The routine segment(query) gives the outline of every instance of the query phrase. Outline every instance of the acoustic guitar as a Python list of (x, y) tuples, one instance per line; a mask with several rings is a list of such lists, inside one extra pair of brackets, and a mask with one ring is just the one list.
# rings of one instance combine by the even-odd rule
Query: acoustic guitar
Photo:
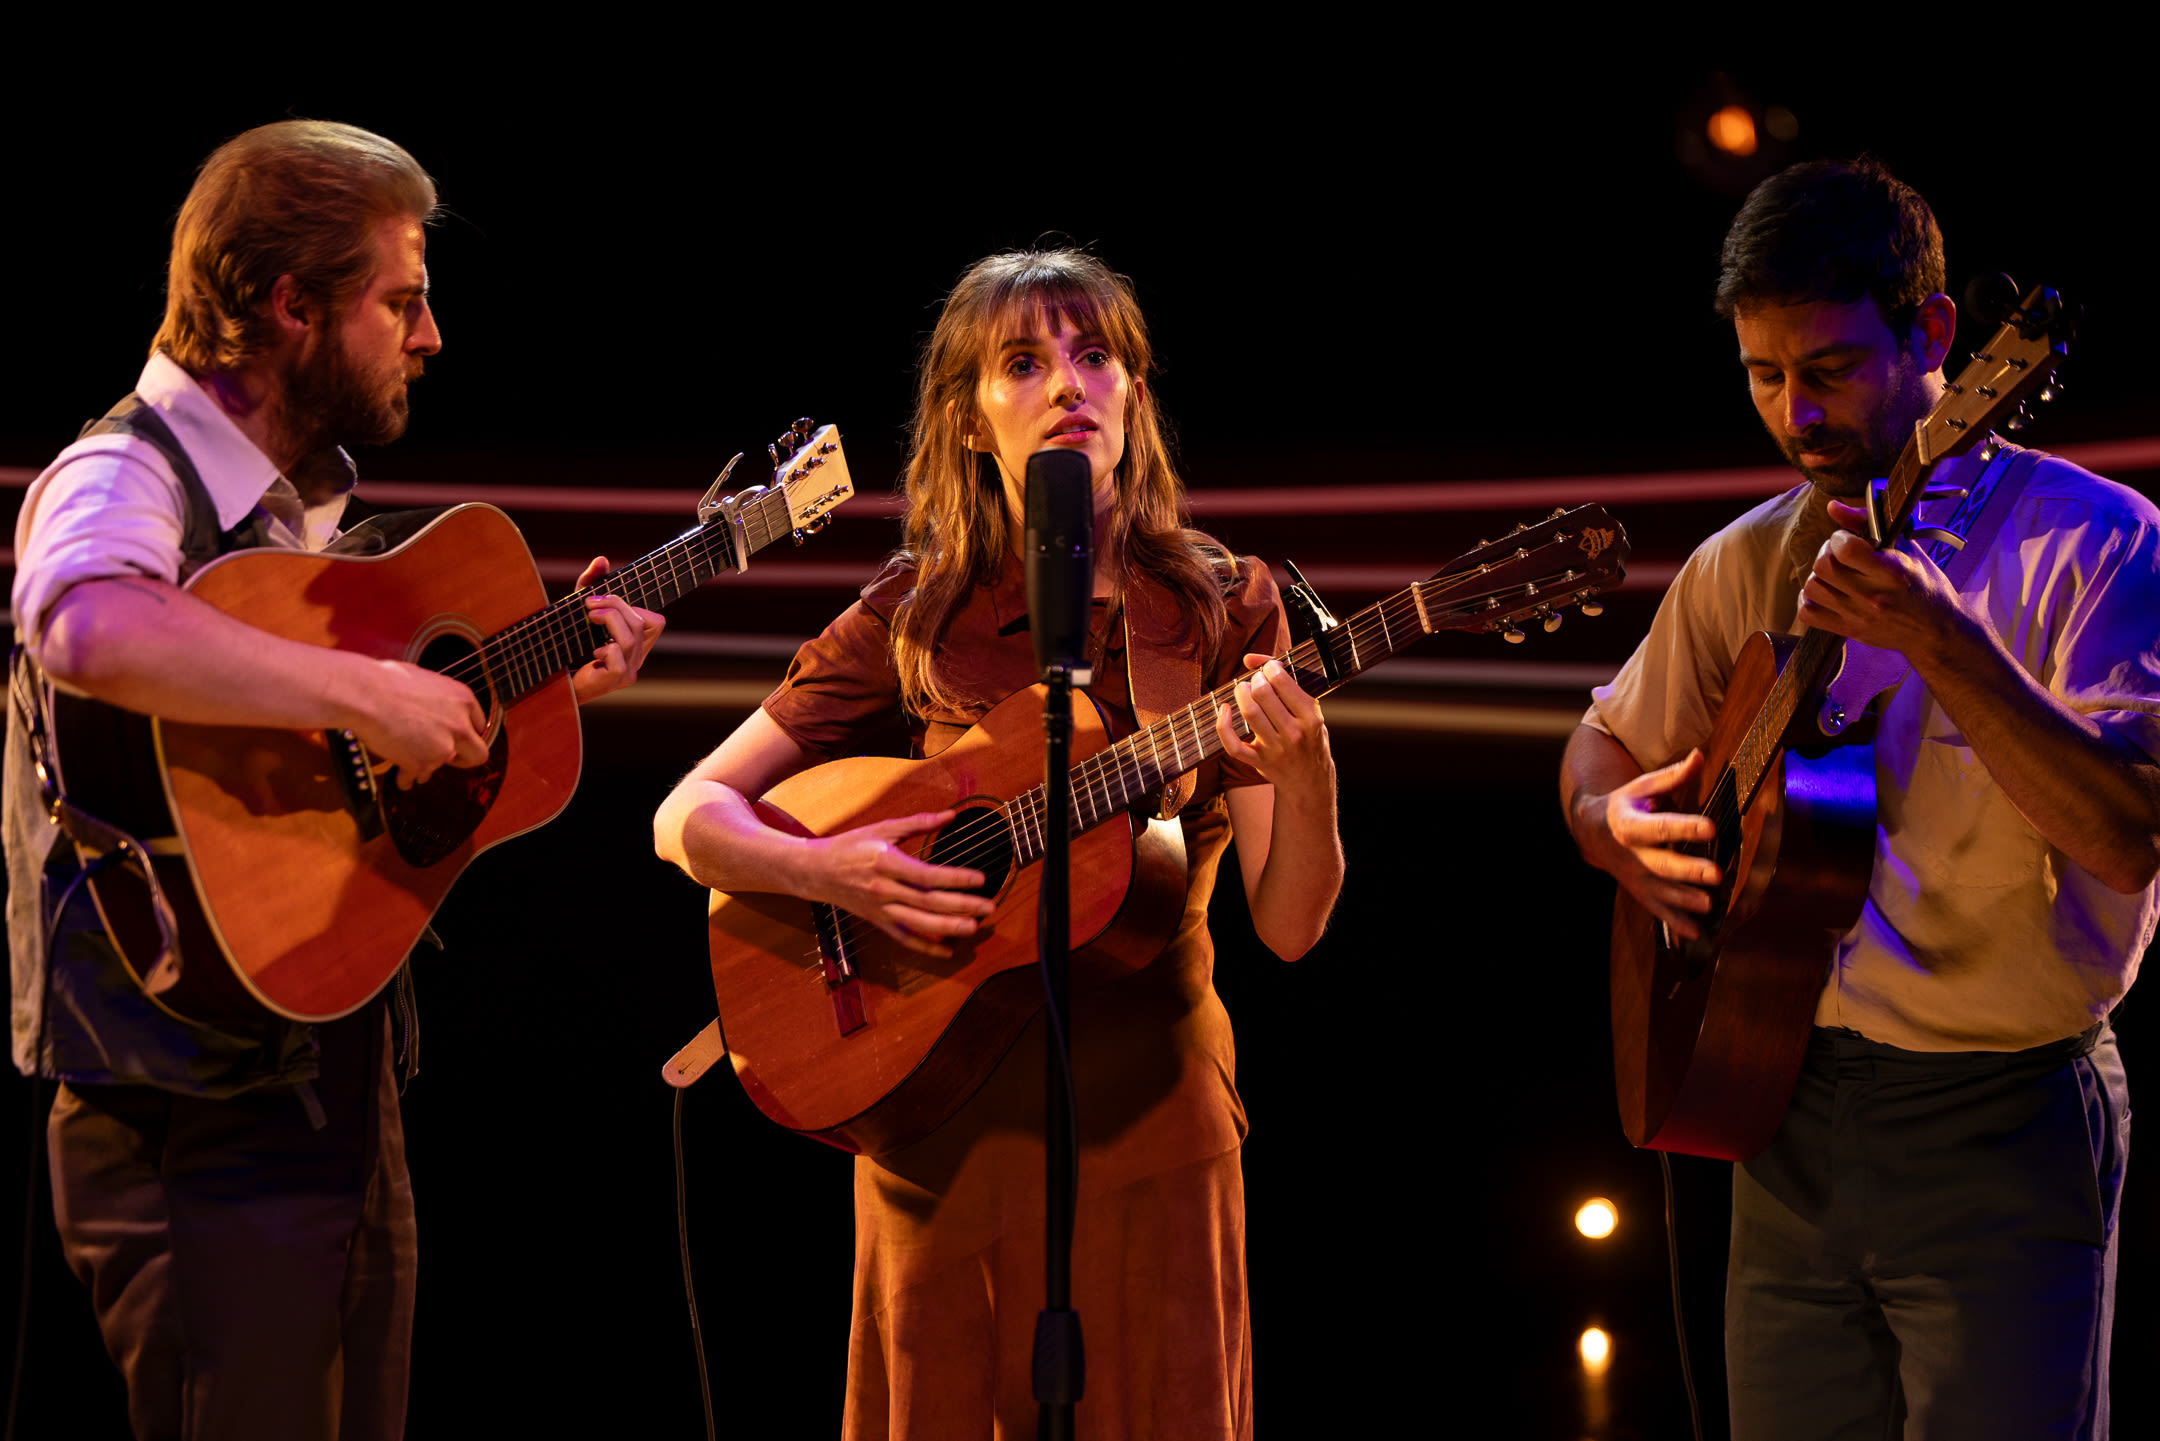
[[(710, 957), (724, 1043), (749, 1097), (773, 1121), (845, 1150), (880, 1154), (928, 1133), (981, 1085), (1042, 1002), (1034, 942), (1046, 803), (1041, 686), (1010, 695), (937, 756), (921, 760), (855, 756), (790, 776), (755, 803), (764, 822), (792, 835), (827, 836), (892, 817), (953, 809), (950, 823), (901, 845), (929, 862), (981, 869), (997, 911), (941, 960), (905, 949), (868, 922), (829, 905), (771, 893), (713, 893), (709, 919)], [(1158, 791), (1220, 751), (1214, 717), (1232, 698), (1234, 682), (1112, 745), (1092, 705), (1074, 705), (1070, 931), (1073, 985), (1102, 985), (1150, 964), (1173, 934), (1183, 909), (1187, 869), (1179, 824), (1148, 815)], [(1623, 577), (1625, 532), (1599, 507), (1562, 511), (1467, 553), (1433, 576), (1337, 622), (1319, 610), (1322, 631), (1281, 658), (1307, 692), (1319, 697), (1426, 635), (1448, 630), (1483, 630), (1522, 640), (1521, 622), (1535, 618), (1556, 629), (1561, 608), (1591, 599)]]
[(490, 755), (475, 768), (444, 767), (407, 789), (350, 734), (182, 724), (50, 690), (55, 779), (67, 805), (130, 837), (151, 855), (157, 891), (126, 865), (95, 868), (90, 883), (99, 914), (130, 972), (157, 1004), (184, 1021), (246, 1025), (273, 1015), (307, 1023), (334, 1019), (363, 1005), (392, 978), (462, 870), (482, 851), (551, 819), (568, 803), (581, 771), (581, 733), (568, 673), (590, 660), (598, 639), (585, 600), (603, 592), (657, 610), (775, 541), (821, 529), (853, 491), (836, 429), (798, 422), (769, 484), (722, 496), (726, 470), (699, 506), (699, 525), (648, 555), (551, 604), (519, 531), (503, 512), (482, 503), (453, 506), (386, 553), (368, 557), (261, 548), (233, 552), (201, 568), (185, 586), (192, 595), (274, 636), (415, 663), (467, 683), (483, 705)]
[[(1626, 1135), (1637, 1146), (1739, 1161), (1756, 1155), (1778, 1130), (1795, 1084), (1837, 937), (1855, 924), (1866, 896), (1876, 843), (1872, 720), (1826, 697), (1846, 659), (1843, 638), (1812, 629), (1799, 637), (1758, 632), (1740, 650), (1696, 783), (1669, 798), (1667, 809), (1708, 815), (1716, 826), (1715, 841), (1676, 849), (1714, 859), (1722, 875), (1697, 941), (1675, 937), (1622, 887), (1612, 924), (1611, 1004), (1617, 1096)], [(1979, 445), (1992, 457), (1991, 427), (2022, 428), (2027, 398), (2052, 399), (2051, 374), (2066, 353), (2071, 318), (2054, 292), (2041, 286), (2026, 296), (1919, 423), (1886, 479), (1874, 482), (1866, 497), (1874, 544), (1883, 548), (1906, 538), (1932, 468)]]

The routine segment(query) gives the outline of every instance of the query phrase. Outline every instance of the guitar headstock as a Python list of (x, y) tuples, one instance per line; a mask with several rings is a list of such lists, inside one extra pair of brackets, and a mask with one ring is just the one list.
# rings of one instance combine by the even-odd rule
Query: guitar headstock
[(1559, 629), (1563, 608), (1580, 603), (1584, 614), (1596, 616), (1603, 608), (1595, 598), (1621, 581), (1629, 548), (1624, 529), (1599, 505), (1556, 511), (1540, 522), (1520, 525), (1496, 541), (1486, 542), (1445, 565), (1436, 575), (1412, 586), (1421, 625), (1428, 634), (1444, 630), (1478, 630), (1501, 633), (1512, 643), (1525, 639), (1520, 622), (1537, 618), (1547, 632)]
[[(837, 428), (830, 424), (813, 429), (810, 418), (799, 419), (768, 451), (776, 463), (772, 485), (784, 491), (791, 527), (800, 535), (814, 532), (830, 522), (831, 512), (855, 493)], [(780, 446), (792, 438), (793, 442), (784, 452)]]
[[(1963, 453), (1999, 424), (2011, 430), (2023, 428), (2026, 399), (2052, 400), (2056, 387), (2051, 385), (2053, 372), (2065, 357), (2076, 314), (2053, 290), (2041, 285), (2013, 305), (1994, 334), (1947, 386), (1943, 398), (1915, 428), (1915, 442), (1922, 467)], [(1997, 281), (2015, 295), (2015, 288), (2004, 276)]]
[(696, 512), (701, 527), (740, 513), (746, 505), (769, 513), (777, 494), (785, 510), (785, 525), (764, 522), (764, 528), (792, 532), (797, 541), (829, 524), (832, 511), (854, 494), (837, 427), (830, 424), (813, 429), (813, 422), (807, 418), (799, 420), (767, 449), (775, 467), (771, 482), (728, 494), (725, 490), (742, 455), (734, 456), (702, 497)]

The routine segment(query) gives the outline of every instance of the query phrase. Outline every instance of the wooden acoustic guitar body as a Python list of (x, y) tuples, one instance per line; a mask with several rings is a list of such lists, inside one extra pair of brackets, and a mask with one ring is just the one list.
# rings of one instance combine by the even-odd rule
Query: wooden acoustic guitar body
[[(1787, 750), (1773, 763), (1740, 820), (1737, 854), (1724, 865), (1729, 895), (1722, 920), (1699, 941), (1670, 944), (1665, 928), (1623, 888), (1618, 894), (1612, 928), (1612, 1001), (1616, 1083), (1624, 1129), (1634, 1145), (1738, 1161), (1755, 1156), (1778, 1130), (1795, 1083), (1837, 936), (1851, 927), (1865, 899), (1875, 848), (1875, 798), (1872, 746), (1853, 742), (1811, 758)], [(1670, 809), (1701, 813), (1790, 655), (1795, 638), (1759, 633), (1741, 650), (1695, 791), (1673, 797)]]
[[(881, 1154), (929, 1133), (980, 1087), (1043, 1003), (1035, 940), (1041, 864), (1010, 865), (1003, 806), (1045, 780), (1042, 686), (1011, 695), (940, 754), (922, 761), (861, 756), (820, 765), (783, 781), (756, 804), (761, 820), (793, 835), (828, 836), (874, 822), (922, 812), (959, 811), (940, 831), (899, 843), (909, 854), (984, 870), (997, 911), (946, 960), (908, 950), (859, 917), (782, 894), (714, 892), (709, 915), (710, 957), (722, 1032), (736, 1071), (752, 1101), (774, 1122), (852, 1152)], [(1183, 914), (1187, 862), (1179, 823), (1122, 813), (1071, 840), (1070, 928), (1073, 984), (1099, 985), (1139, 971), (1161, 953)], [(1094, 706), (1075, 701), (1071, 759), (1076, 764), (1108, 743)]]
[[(490, 758), (478, 768), (442, 768), (424, 785), (401, 791), (387, 765), (376, 763), (384, 824), (367, 836), (322, 733), (181, 724), (71, 699), (56, 706), (65, 784), (76, 803), (141, 837), (177, 836), (179, 853), (159, 860), (161, 883), (180, 918), (183, 962), (179, 980), (155, 998), (176, 1016), (214, 1024), (260, 1021), (265, 1011), (297, 1021), (325, 1021), (358, 1009), (393, 976), (462, 870), (479, 852), (556, 816), (573, 794), (581, 763), (580, 722), (567, 675), (556, 675), (505, 709), (492, 676), (474, 685), (489, 719)], [(235, 552), (198, 571), (187, 587), (198, 598), (260, 630), (292, 640), (447, 670), (490, 635), (546, 606), (545, 592), (525, 544), (509, 518), (490, 506), (454, 507), (395, 550), (368, 558), (258, 548)], [(91, 882), (103, 917), (139, 981), (158, 952), (146, 891), (123, 867), (112, 867)]]

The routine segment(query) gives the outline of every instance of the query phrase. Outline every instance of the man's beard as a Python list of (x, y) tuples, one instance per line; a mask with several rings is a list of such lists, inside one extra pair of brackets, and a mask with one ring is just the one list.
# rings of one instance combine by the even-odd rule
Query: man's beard
[[(1864, 495), (1871, 480), (1886, 477), (1911, 435), (1915, 425), (1933, 406), (1918, 365), (1909, 354), (1900, 357), (1895, 378), (1863, 429), (1841, 429), (1819, 424), (1801, 438), (1779, 433), (1773, 435), (1788, 462), (1815, 486), (1832, 497), (1849, 500)], [(1805, 465), (1800, 458), (1802, 452), (1823, 450), (1841, 444), (1849, 448), (1837, 464), (1825, 467)]]
[(389, 443), (404, 434), (410, 415), (405, 383), (421, 374), (421, 359), (401, 357), (395, 371), (369, 376), (356, 366), (339, 337), (332, 335), (327, 346), (312, 357), (297, 358), (286, 374), (283, 401), (286, 421), (305, 455), (334, 445), (376, 446)]

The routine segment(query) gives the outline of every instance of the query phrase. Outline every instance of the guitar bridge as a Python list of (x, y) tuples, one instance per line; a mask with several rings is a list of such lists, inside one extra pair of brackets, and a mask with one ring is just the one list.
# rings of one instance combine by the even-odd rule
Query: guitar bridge
[(844, 1037), (868, 1024), (859, 981), (849, 955), (850, 940), (840, 912), (830, 904), (812, 903), (812, 910), (820, 963), (832, 1002), (838, 1034)]
[(363, 843), (380, 837), (385, 829), (380, 792), (371, 757), (351, 730), (326, 730), (324, 734), (331, 758), (331, 768), (339, 783), (348, 810), (356, 822)]

